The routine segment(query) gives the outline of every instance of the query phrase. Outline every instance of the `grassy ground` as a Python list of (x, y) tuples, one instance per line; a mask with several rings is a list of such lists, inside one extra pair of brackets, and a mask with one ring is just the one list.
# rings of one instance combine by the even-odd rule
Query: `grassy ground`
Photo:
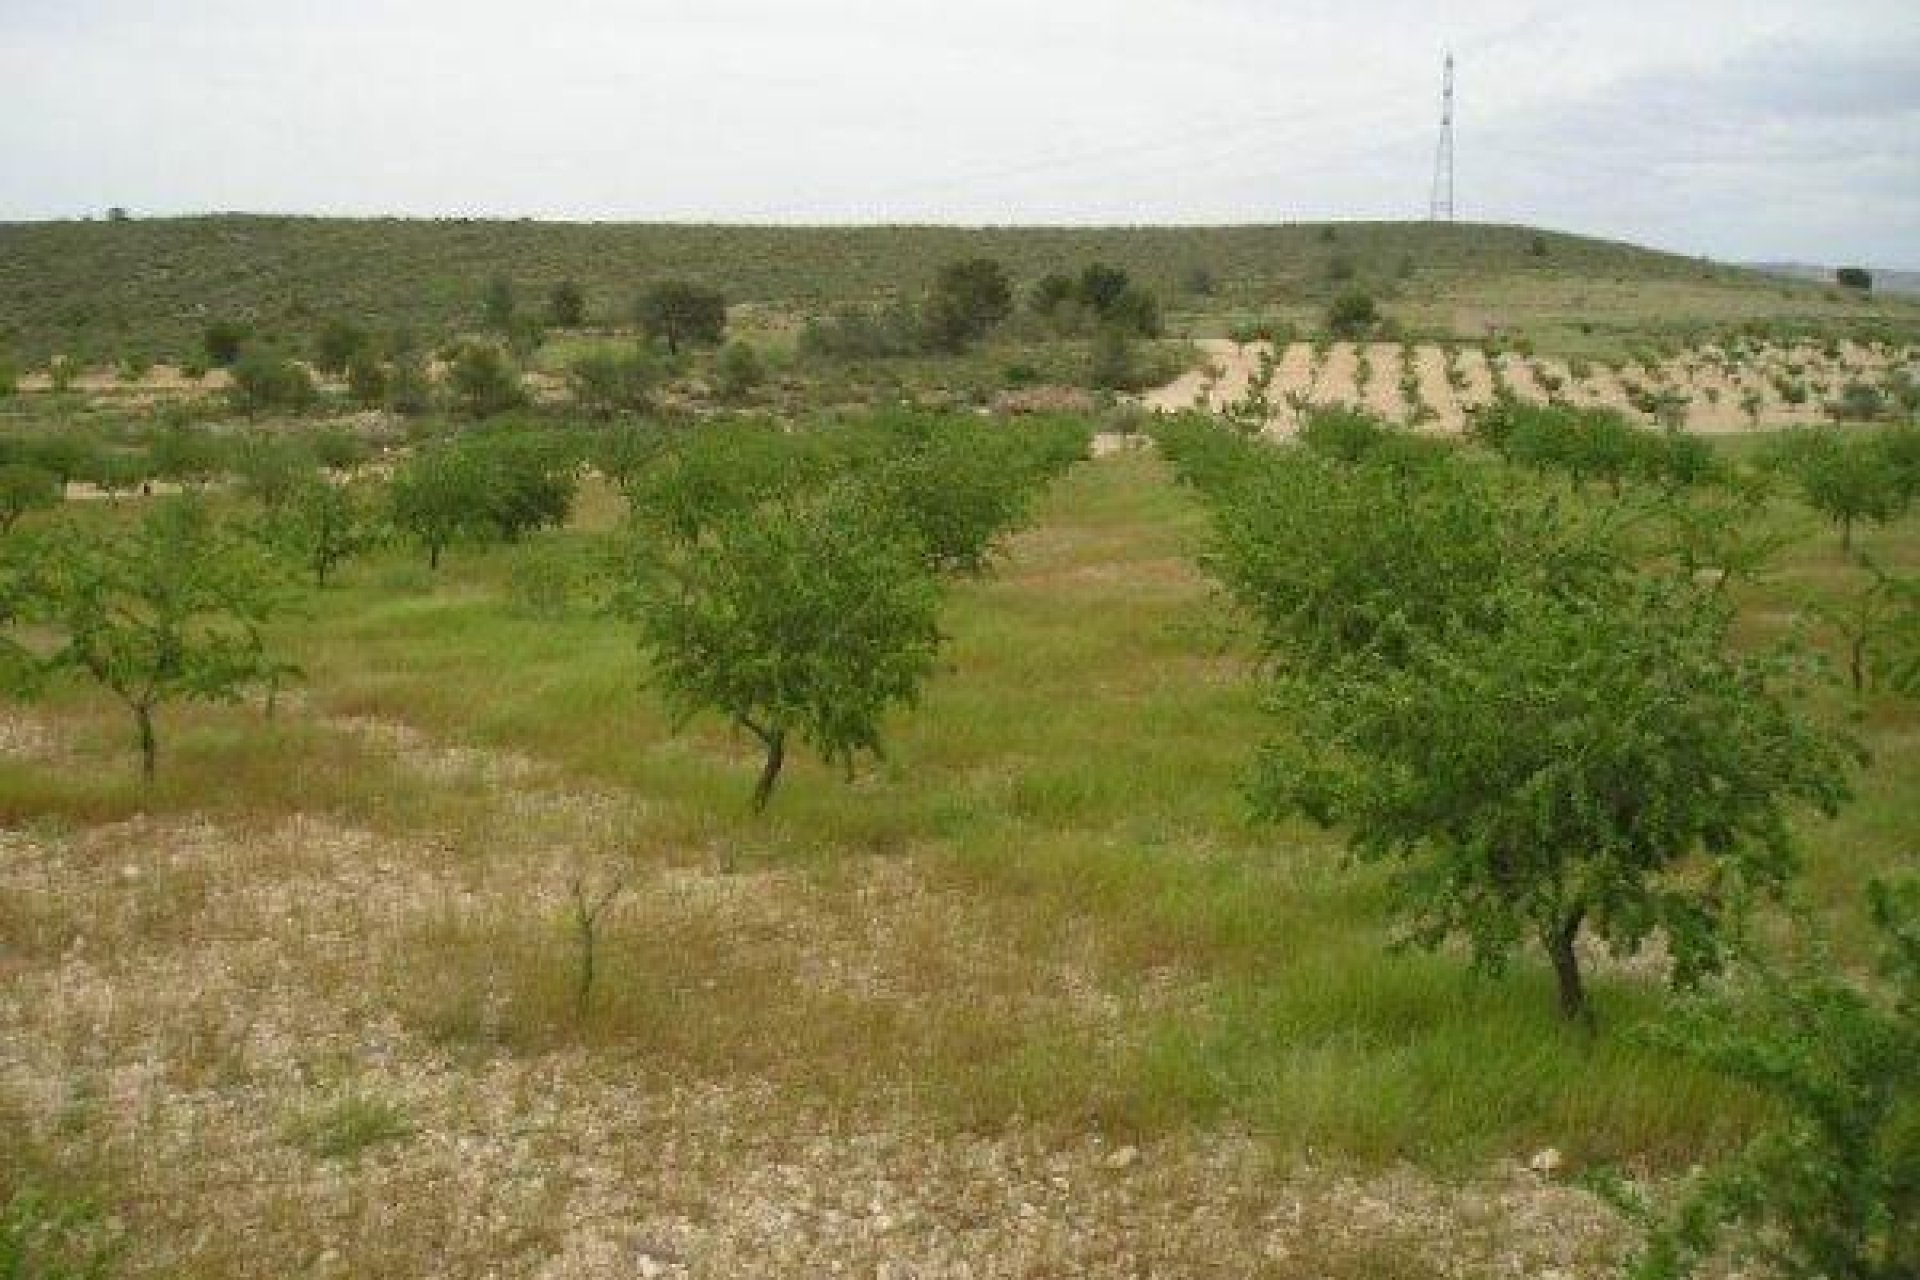
[[(1638, 1043), (1632, 1030), (1662, 999), (1635, 969), (1601, 966), (1597, 1040), (1558, 1024), (1547, 974), (1530, 962), (1500, 981), (1470, 978), (1459, 956), (1391, 952), (1379, 881), (1316, 831), (1250, 826), (1238, 785), (1262, 724), (1236, 624), (1191, 565), (1202, 516), (1154, 459), (1125, 452), (1070, 472), (990, 577), (953, 592), (946, 669), (892, 732), (888, 757), (849, 783), (811, 761), (795, 762), (766, 820), (747, 815), (753, 749), (707, 721), (676, 732), (643, 684), (631, 634), (585, 606), (535, 617), (516, 592), (517, 564), (552, 545), (452, 554), (438, 576), (397, 550), (354, 567), (283, 635), (309, 679), (269, 723), (252, 707), (167, 713), (159, 784), (141, 789), (122, 717), (78, 689), (11, 719), (0, 764), (0, 974), (0, 1095), (48, 1169), (89, 1180), (145, 1239), (133, 1275), (446, 1274), (576, 1254), (639, 1220), (704, 1276), (785, 1256), (748, 1210), (799, 1214), (786, 1233), (839, 1258), (930, 1256), (938, 1233), (847, 1243), (826, 1210), (794, 1202), (781, 1169), (833, 1187), (876, 1160), (889, 1180), (924, 1180), (927, 1230), (960, 1231), (954, 1200), (1003, 1184), (1115, 1237), (1114, 1275), (1172, 1239), (1252, 1275), (1399, 1275), (1548, 1262), (1599, 1275), (1612, 1239), (1577, 1195), (1491, 1172), (1549, 1145), (1570, 1158), (1674, 1169), (1725, 1146), (1755, 1119), (1749, 1101)], [(1914, 705), (1873, 698), (1857, 714), (1876, 761), (1842, 820), (1808, 825), (1810, 906), (1851, 949), (1861, 879), (1911, 857), (1920, 768)], [(1755, 631), (1780, 628), (1796, 598), (1854, 573), (1814, 518), (1783, 501), (1766, 518), (1807, 536), (1748, 601)], [(577, 1010), (572, 895), (615, 886), (587, 1013)], [(1863, 536), (1888, 564), (1920, 569), (1920, 518)], [(611, 496), (594, 490), (562, 542), (587, 550), (618, 518)], [(1155, 1180), (1108, 1193), (1118, 1144), (1143, 1146)], [(1034, 1257), (1094, 1271), (1088, 1239), (1063, 1235)], [(975, 1211), (984, 1230), (1015, 1232), (1025, 1213), (1010, 1201)], [(1368, 1226), (1360, 1205), (1382, 1201), (1427, 1215)], [(1231, 1206), (1202, 1241), (1181, 1205)]]

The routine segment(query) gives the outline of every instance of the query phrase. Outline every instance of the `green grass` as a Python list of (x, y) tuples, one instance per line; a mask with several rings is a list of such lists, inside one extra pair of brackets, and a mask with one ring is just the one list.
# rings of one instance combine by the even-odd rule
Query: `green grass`
[[(1394, 951), (1380, 873), (1345, 864), (1335, 838), (1304, 827), (1251, 824), (1240, 785), (1264, 722), (1231, 616), (1190, 563), (1204, 518), (1156, 460), (1124, 455), (1074, 469), (1051, 491), (991, 576), (955, 586), (943, 621), (951, 642), (923, 704), (891, 722), (887, 755), (849, 784), (813, 760), (795, 760), (765, 821), (748, 814), (755, 749), (709, 719), (678, 730), (647, 688), (631, 629), (586, 609), (530, 618), (510, 598), (515, 559), (589, 545), (601, 534), (577, 528), (526, 547), (453, 551), (435, 576), (400, 549), (353, 566), (281, 635), (309, 676), (310, 709), (267, 726), (248, 708), (205, 708), (167, 715), (159, 787), (141, 792), (122, 723), (91, 695), (68, 690), (47, 710), (67, 729), (76, 761), (0, 764), (0, 813), (12, 821), (100, 822), (146, 810), (253, 818), (312, 811), (436, 842), (493, 865), (562, 848), (794, 878), (822, 911), (854, 928), (872, 859), (899, 859), (977, 918), (995, 945), (985, 962), (954, 952), (934, 920), (889, 958), (904, 997), (873, 1001), (811, 984), (791, 952), (809, 939), (729, 934), (720, 914), (638, 899), (610, 917), (592, 1014), (574, 1018), (565, 923), (548, 907), (494, 900), (422, 923), (390, 982), (407, 1025), (449, 1045), (528, 1055), (576, 1045), (670, 1080), (752, 1074), (832, 1104), (903, 1095), (955, 1128), (1161, 1133), (1193, 1126), (1247, 1129), (1288, 1150), (1368, 1164), (1402, 1158), (1453, 1168), (1554, 1144), (1576, 1158), (1683, 1166), (1733, 1142), (1756, 1118), (1754, 1103), (1640, 1043), (1633, 1031), (1664, 999), (1636, 978), (1597, 973), (1598, 1039), (1561, 1025), (1548, 974), (1528, 955), (1501, 979), (1470, 976), (1462, 956)], [(1876, 760), (1839, 822), (1808, 821), (1806, 899), (1846, 949), (1857, 944), (1859, 883), (1912, 860), (1920, 766), (1913, 704), (1876, 697), (1858, 714)], [(441, 740), (520, 751), (554, 770), (556, 784), (613, 796), (611, 817), (533, 816), (480, 775), (425, 784), (315, 714), (399, 720)], [(1762, 635), (1802, 589), (1850, 573), (1831, 538), (1795, 504), (1775, 502), (1764, 518), (1809, 535), (1747, 602)], [(1865, 533), (1889, 565), (1920, 568), (1920, 519)], [(1073, 999), (1060, 974), (1091, 985), (1105, 1014)], [(49, 921), (23, 920), (48, 952), (62, 942)], [(592, 495), (593, 525), (610, 523), (606, 495)]]
[(388, 1098), (351, 1088), (333, 1098), (291, 1118), (284, 1129), (287, 1140), (319, 1159), (353, 1161), (373, 1147), (411, 1137), (415, 1129), (402, 1106)]
[[(813, 762), (799, 762), (763, 826), (746, 817), (753, 750), (710, 722), (675, 733), (644, 685), (629, 633), (588, 615), (550, 624), (513, 620), (495, 590), (510, 552), (457, 556), (433, 591), (389, 593), (374, 566), (324, 600), (300, 654), (327, 706), (405, 719), (437, 733), (527, 751), (578, 778), (624, 789), (649, 801), (639, 840), (723, 850), (746, 865), (828, 866), (854, 853), (921, 854), (942, 878), (998, 912), (1013, 937), (1087, 940), (1105, 982), (1132, 999), (1149, 974), (1172, 973), (1183, 999), (1144, 1014), (1122, 1044), (1086, 1039), (1079, 1027), (1015, 1025), (963, 1071), (932, 1061), (921, 1029), (900, 1031), (954, 1117), (977, 1126), (1031, 1119), (1141, 1131), (1188, 1123), (1245, 1124), (1293, 1145), (1369, 1158), (1453, 1159), (1551, 1141), (1590, 1156), (1682, 1161), (1722, 1142), (1750, 1115), (1739, 1102), (1631, 1042), (1630, 1027), (1659, 1003), (1636, 984), (1603, 975), (1597, 983), (1607, 1034), (1593, 1044), (1557, 1025), (1545, 976), (1527, 959), (1505, 980), (1471, 978), (1458, 957), (1392, 953), (1377, 873), (1343, 866), (1331, 838), (1302, 829), (1252, 827), (1238, 787), (1262, 726), (1248, 669), (1218, 638), (1229, 629), (1184, 555), (1200, 535), (1199, 514), (1151, 460), (1117, 459), (1076, 470), (1057, 488), (997, 574), (954, 591), (948, 666), (918, 710), (895, 721), (887, 759), (851, 788)], [(1862, 801), (1836, 826), (1813, 824), (1810, 894), (1836, 922), (1849, 917), (1859, 875), (1905, 858), (1903, 805), (1916, 791), (1912, 753), (1897, 748), (1911, 716), (1883, 710), (1895, 746), (1862, 782)]]

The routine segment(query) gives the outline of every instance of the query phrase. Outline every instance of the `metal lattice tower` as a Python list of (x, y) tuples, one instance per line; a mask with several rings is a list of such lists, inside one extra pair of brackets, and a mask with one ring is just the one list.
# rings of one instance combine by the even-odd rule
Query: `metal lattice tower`
[(1454, 59), (1449, 51), (1444, 62), (1441, 123), (1430, 197), (1430, 220), (1453, 222), (1455, 217), (1454, 180)]

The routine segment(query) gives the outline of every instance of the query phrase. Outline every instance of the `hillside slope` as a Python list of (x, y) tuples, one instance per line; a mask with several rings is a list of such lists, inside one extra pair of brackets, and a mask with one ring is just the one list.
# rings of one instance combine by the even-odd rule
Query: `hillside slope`
[[(554, 282), (571, 277), (585, 285), (592, 320), (618, 323), (643, 283), (670, 273), (704, 278), (735, 299), (807, 308), (918, 290), (944, 261), (975, 254), (999, 258), (1021, 284), (1098, 259), (1119, 265), (1157, 290), (1182, 324), (1202, 329), (1235, 312), (1310, 316), (1335, 289), (1357, 284), (1406, 303), (1406, 321), (1431, 332), (1503, 325), (1502, 299), (1515, 299), (1524, 324), (1544, 313), (1564, 320), (1581, 305), (1623, 305), (1665, 318), (1679, 311), (1702, 322), (1767, 315), (1876, 316), (1895, 304), (1826, 298), (1820, 289), (1632, 246), (1515, 227), (1406, 223), (1140, 228), (769, 227), (475, 221), (363, 220), (225, 215), (179, 219), (0, 224), (0, 350), (31, 364), (62, 351), (94, 362), (137, 353), (162, 358), (190, 353), (208, 320), (231, 317), (298, 338), (336, 314), (437, 338), (477, 323), (482, 286), (494, 274), (511, 278), (523, 303), (537, 308)], [(1590, 287), (1627, 296), (1607, 304), (1582, 292)], [(1640, 306), (1641, 286), (1657, 287), (1660, 301)]]

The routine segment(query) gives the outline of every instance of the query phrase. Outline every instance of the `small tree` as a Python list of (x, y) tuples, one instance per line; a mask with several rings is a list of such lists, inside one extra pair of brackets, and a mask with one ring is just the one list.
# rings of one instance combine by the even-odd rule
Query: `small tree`
[(556, 328), (571, 329), (581, 327), (585, 318), (585, 297), (581, 288), (574, 280), (568, 279), (556, 283), (549, 294), (547, 317), (549, 324)]
[(1889, 465), (1884, 449), (1868, 436), (1854, 433), (1843, 438), (1829, 432), (1795, 432), (1781, 454), (1781, 463), (1809, 504), (1840, 527), (1842, 550), (1851, 550), (1855, 523), (1865, 520), (1884, 524), (1901, 514), (1906, 501), (1896, 468)]
[(766, 755), (751, 799), (754, 812), (764, 811), (781, 774), (790, 738), (799, 737), (829, 762), (851, 767), (857, 752), (880, 750), (880, 722), (889, 706), (914, 703), (938, 652), (937, 587), (920, 562), (920, 550), (848, 492), (833, 500), (781, 502), (723, 519), (701, 540), (676, 552), (646, 556), (633, 599), (654, 681), (684, 721), (703, 711), (716, 711), (758, 739)]
[(229, 399), (235, 411), (252, 417), (264, 412), (280, 411), (297, 412), (308, 408), (317, 398), (313, 380), (305, 367), (270, 347), (260, 344), (248, 344), (232, 367)]
[(1732, 612), (1690, 589), (1653, 581), (1567, 596), (1550, 584), (1506, 591), (1488, 626), (1413, 636), (1405, 663), (1387, 667), (1348, 663), (1282, 675), (1274, 696), (1285, 729), (1264, 754), (1256, 794), (1267, 817), (1295, 814), (1344, 827), (1356, 857), (1394, 862), (1396, 897), (1413, 941), (1430, 947), (1455, 934), (1465, 937), (1477, 968), (1497, 972), (1523, 941), (1537, 942), (1551, 963), (1564, 1017), (1589, 1018), (1577, 943), (1589, 932), (1618, 954), (1632, 954), (1657, 930), (1666, 937), (1676, 984), (1688, 984), (1721, 966), (1726, 934), (1753, 892), (1778, 893), (1798, 867), (1787, 819), (1796, 801), (1831, 813), (1845, 796), (1846, 746), (1792, 710), (1781, 693), (1779, 663), (1730, 654), (1725, 640)]
[(513, 541), (538, 529), (562, 525), (569, 516), (577, 485), (572, 458), (546, 440), (510, 432), (422, 449), (393, 475), (388, 498), (394, 527), (418, 541), (428, 554), (430, 568), (437, 569), (443, 550), (464, 539)]
[(225, 440), (208, 430), (180, 425), (168, 428), (153, 439), (149, 451), (150, 468), (155, 476), (177, 482), (188, 488), (203, 488), (227, 469), (229, 451)]
[(315, 473), (315, 457), (303, 442), (282, 434), (254, 433), (237, 441), (231, 452), (231, 466), (238, 478), (242, 492), (271, 512), (283, 508)]
[(100, 438), (76, 427), (70, 427), (27, 439), (24, 459), (52, 473), (61, 488), (90, 474), (95, 468), (104, 450)]
[(1102, 325), (1096, 332), (1090, 346), (1088, 382), (1096, 389), (1121, 391), (1134, 389), (1141, 383), (1133, 345), (1125, 329), (1115, 325)]
[(1118, 306), (1133, 283), (1125, 270), (1104, 263), (1094, 262), (1084, 267), (1075, 283), (1075, 298), (1104, 318)]
[(392, 478), (389, 492), (390, 512), (394, 526), (420, 543), (428, 554), (429, 568), (437, 570), (444, 549), (484, 525), (487, 507), (482, 479), (468, 457), (452, 447), (442, 446), (421, 450), (397, 469)]
[(434, 399), (432, 381), (425, 363), (417, 354), (409, 353), (395, 358), (386, 379), (385, 404), (391, 411), (404, 417), (418, 417), (432, 411)]
[(649, 338), (665, 340), (671, 354), (678, 356), (683, 344), (716, 345), (723, 339), (726, 325), (726, 302), (719, 292), (694, 282), (683, 280), (665, 280), (649, 286), (638, 299), (635, 310), (636, 321)]
[(1042, 477), (1016, 437), (1000, 424), (984, 425), (971, 418), (913, 420), (896, 429), (907, 440), (890, 442), (890, 452), (863, 477), (880, 513), (914, 536), (924, 549), (926, 567), (937, 573), (976, 574), (985, 571), (999, 539), (1022, 522), (1028, 498)]
[(30, 463), (12, 462), (0, 465), (0, 534), (10, 532), (22, 516), (32, 510), (52, 508), (61, 501), (61, 484), (52, 472)]
[(1807, 607), (1812, 616), (1834, 632), (1841, 643), (1848, 683), (1856, 696), (1867, 692), (1881, 679), (1902, 692), (1920, 692), (1920, 580), (1893, 574), (1863, 554), (1859, 561), (1870, 577), (1864, 587), (1844, 597), (1819, 596), (1810, 600)]
[(1870, 883), (1869, 908), (1881, 942), (1877, 981), (1858, 982), (1824, 953), (1786, 968), (1749, 963), (1739, 985), (1686, 1007), (1656, 1032), (1658, 1043), (1764, 1096), (1772, 1105), (1766, 1126), (1736, 1156), (1702, 1173), (1667, 1212), (1655, 1216), (1635, 1197), (1615, 1195), (1654, 1230), (1630, 1271), (1635, 1280), (1683, 1280), (1710, 1263), (1759, 1264), (1762, 1274), (1793, 1280), (1903, 1280), (1920, 1274), (1920, 880)]
[(1353, 339), (1364, 338), (1374, 330), (1380, 319), (1376, 303), (1370, 294), (1349, 290), (1338, 295), (1329, 306), (1327, 324), (1329, 332), (1338, 338)]
[(511, 281), (505, 275), (495, 275), (488, 280), (483, 290), (481, 300), (483, 323), (487, 329), (504, 336), (511, 333), (515, 325), (517, 306), (514, 289)]
[(593, 349), (575, 358), (568, 367), (568, 380), (576, 402), (583, 411), (599, 417), (609, 417), (624, 413), (641, 413), (651, 408), (655, 391), (667, 376), (661, 361), (651, 350), (638, 346), (629, 350)]
[(717, 391), (723, 400), (734, 402), (746, 399), (752, 392), (766, 381), (766, 367), (757, 350), (750, 344), (737, 340), (727, 344), (716, 360), (714, 372)]
[(526, 396), (518, 371), (499, 348), (487, 342), (463, 343), (455, 354), (448, 371), (448, 385), (455, 408), (469, 417), (484, 418), (507, 412), (525, 404)]
[(336, 318), (325, 323), (315, 340), (314, 355), (314, 367), (325, 373), (338, 375), (346, 372), (356, 359), (370, 352), (371, 338), (364, 330), (344, 319)]
[(1835, 275), (1836, 283), (1844, 288), (1854, 289), (1864, 293), (1871, 291), (1873, 281), (1870, 270), (1860, 267), (1843, 267), (1836, 270)]
[(368, 409), (378, 408), (387, 402), (390, 389), (390, 383), (387, 367), (371, 351), (363, 349), (355, 353), (346, 367), (347, 393), (356, 405)]
[(924, 319), (928, 343), (937, 350), (955, 352), (981, 337), (1006, 317), (1012, 306), (1012, 288), (1005, 270), (998, 262), (988, 258), (975, 258), (949, 263), (940, 269), (925, 304)]
[(44, 670), (77, 670), (113, 694), (134, 717), (143, 778), (152, 781), (159, 756), (153, 716), (161, 706), (184, 700), (235, 700), (247, 689), (280, 678), (289, 668), (268, 654), (261, 629), (280, 604), (278, 574), (256, 544), (215, 522), (198, 502), (180, 500), (163, 503), (132, 527), (93, 527), (66, 523), (33, 540), (21, 557), (18, 619), (56, 638), (38, 663)]
[(203, 332), (203, 345), (208, 360), (213, 366), (223, 368), (232, 366), (239, 357), (250, 336), (250, 328), (238, 322), (230, 320), (219, 320), (209, 324)]
[(324, 589), (334, 571), (345, 561), (379, 544), (380, 532), (370, 507), (356, 488), (309, 475), (274, 516), (269, 526), (272, 540), (305, 571), (312, 574), (315, 585)]
[(508, 543), (541, 529), (563, 526), (570, 515), (577, 488), (577, 446), (556, 436), (516, 432), (504, 432), (464, 441), (457, 447), (475, 473), (484, 532)]

